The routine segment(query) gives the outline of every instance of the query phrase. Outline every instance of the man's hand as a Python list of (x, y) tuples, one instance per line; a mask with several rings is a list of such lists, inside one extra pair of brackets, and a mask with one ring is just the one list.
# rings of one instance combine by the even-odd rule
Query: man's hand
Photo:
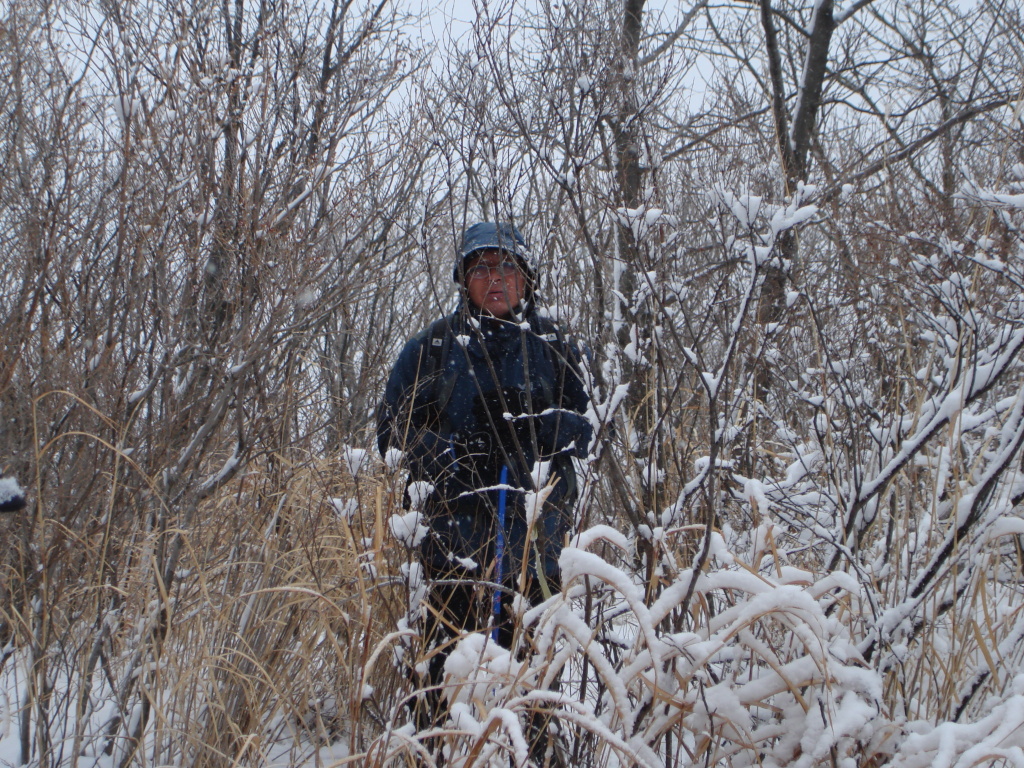
[(565, 453), (581, 458), (585, 458), (593, 435), (593, 428), (589, 421), (581, 415), (572, 411), (557, 409), (549, 409), (538, 416), (538, 440), (543, 450), (550, 455)]

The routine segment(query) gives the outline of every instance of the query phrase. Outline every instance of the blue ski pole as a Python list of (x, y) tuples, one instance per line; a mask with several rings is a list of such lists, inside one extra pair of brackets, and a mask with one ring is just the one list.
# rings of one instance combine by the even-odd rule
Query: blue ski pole
[(505, 544), (505, 525), (507, 494), (507, 482), (508, 470), (507, 466), (503, 466), (500, 473), (498, 501), (498, 527), (496, 539), (496, 580), (497, 586), (494, 591), (492, 602), (492, 639), (497, 643), (499, 638), (499, 623), (501, 616), (501, 591), (503, 583), (503, 564)]

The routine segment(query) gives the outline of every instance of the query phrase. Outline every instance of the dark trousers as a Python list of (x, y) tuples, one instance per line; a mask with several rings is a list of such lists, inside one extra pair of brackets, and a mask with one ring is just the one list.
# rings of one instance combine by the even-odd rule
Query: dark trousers
[(497, 642), (506, 649), (511, 646), (515, 629), (514, 617), (512, 611), (512, 590), (508, 581), (500, 595), (500, 609), (496, 616), (494, 608), (494, 588), (488, 579), (470, 578), (466, 573), (453, 571), (430, 574), (431, 583), (423, 626), (423, 651), (427, 662), (426, 711), (423, 718), (417, 717), (418, 726), (441, 725), (444, 718), (443, 703), (444, 663), (461, 636), (474, 632), (491, 633), (497, 628)]
[[(534, 544), (527, 552), (525, 521), (518, 494), (510, 494), (506, 517), (505, 572), (501, 575), (500, 606), (496, 612), (494, 603), (495, 583), (498, 577), (496, 561), (497, 517), (491, 498), (482, 494), (465, 497), (447, 505), (437, 504), (429, 512), (430, 530), (421, 553), (429, 588), (422, 633), (424, 658), (427, 668), (427, 679), (415, 681), (424, 689), (414, 702), (416, 727), (421, 732), (443, 726), (448, 714), (443, 690), (445, 662), (461, 636), (476, 632), (497, 633), (496, 642), (505, 648), (511, 648), (518, 628), (512, 607), (515, 592), (523, 588), (526, 598), (535, 605), (544, 599), (540, 580), (532, 573), (520, 584), (524, 559), (533, 568), (544, 567)], [(528, 723), (531, 752), (543, 753), (547, 747), (548, 715), (536, 712)], [(550, 576), (546, 579), (550, 587), (555, 588), (559, 580)], [(464, 567), (470, 560), (476, 567)]]
[[(445, 661), (461, 636), (474, 632), (491, 632), (497, 627), (497, 642), (506, 649), (511, 646), (517, 628), (512, 608), (513, 592), (508, 581), (501, 593), (500, 615), (494, 616), (493, 598), (494, 588), (484, 579), (469, 579), (464, 572), (458, 576), (451, 571), (433, 575), (423, 630), (423, 646), (427, 659), (427, 683), (423, 695), (415, 702), (417, 731), (443, 727), (447, 714), (443, 688)], [(539, 765), (559, 766), (564, 764), (548, 748), (550, 714), (538, 711), (530, 716), (527, 728), (532, 755)], [(527, 596), (534, 605), (543, 598), (536, 578), (528, 578)], [(549, 753), (545, 761), (545, 750)]]

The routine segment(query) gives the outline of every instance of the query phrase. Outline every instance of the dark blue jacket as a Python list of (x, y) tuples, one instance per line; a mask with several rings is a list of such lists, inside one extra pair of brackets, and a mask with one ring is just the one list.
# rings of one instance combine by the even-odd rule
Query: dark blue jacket
[[(425, 507), (430, 532), (423, 546), (426, 566), (436, 574), (456, 570), (472, 561), (481, 576), (492, 563), (497, 527), (498, 486), (503, 466), (507, 474), (504, 574), (518, 577), (525, 551), (531, 573), (542, 559), (546, 576), (557, 577), (557, 559), (571, 524), (571, 507), (576, 495), (576, 478), (570, 457), (585, 457), (593, 431), (584, 414), (590, 402), (580, 375), (580, 355), (574, 344), (565, 340), (550, 321), (529, 313), (522, 323), (457, 311), (445, 319), (453, 335), (443, 370), (427, 361), (438, 334), (427, 328), (407, 342), (392, 369), (378, 414), (377, 444), (382, 454), (393, 447), (403, 450), (411, 481), (424, 480), (435, 486)], [(527, 549), (524, 491), (532, 489), (531, 472), (537, 459), (551, 461), (551, 476), (558, 479), (537, 523), (538, 540)]]

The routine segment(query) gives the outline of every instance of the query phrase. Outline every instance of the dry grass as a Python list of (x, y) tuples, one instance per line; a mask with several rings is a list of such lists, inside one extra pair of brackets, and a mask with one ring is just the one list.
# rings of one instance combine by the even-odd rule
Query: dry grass
[[(282, 742), (294, 745), (289, 763), (309, 757), (300, 752), (338, 741), (352, 754), (361, 752), (388, 725), (390, 704), (403, 678), (392, 662), (395, 629), (405, 610), (404, 587), (393, 578), (395, 557), (383, 528), (391, 500), (382, 479), (370, 476), (355, 483), (335, 461), (319, 460), (293, 470), (283, 485), (256, 466), (202, 505), (193, 528), (181, 531), (184, 549), (169, 589), (155, 577), (154, 558), (167, 537), (139, 522), (122, 531), (114, 550), (104, 555), (89, 550), (104, 540), (77, 537), (74, 560), (92, 564), (116, 563), (114, 581), (80, 566), (73, 569), (80, 577), (60, 587), (59, 598), (35, 621), (9, 602), (1, 610), (14, 656), (31, 650), (49, 680), (63, 680), (69, 700), (48, 710), (54, 729), (86, 754), (107, 751), (123, 765), (134, 758), (131, 719), (152, 723), (144, 742), (148, 760), (213, 766), (269, 757)], [(358, 504), (350, 520), (336, 513), (331, 498), (353, 498)], [(135, 695), (126, 695), (129, 679), (139, 682)], [(108, 711), (111, 702), (118, 701), (121, 711)]]

